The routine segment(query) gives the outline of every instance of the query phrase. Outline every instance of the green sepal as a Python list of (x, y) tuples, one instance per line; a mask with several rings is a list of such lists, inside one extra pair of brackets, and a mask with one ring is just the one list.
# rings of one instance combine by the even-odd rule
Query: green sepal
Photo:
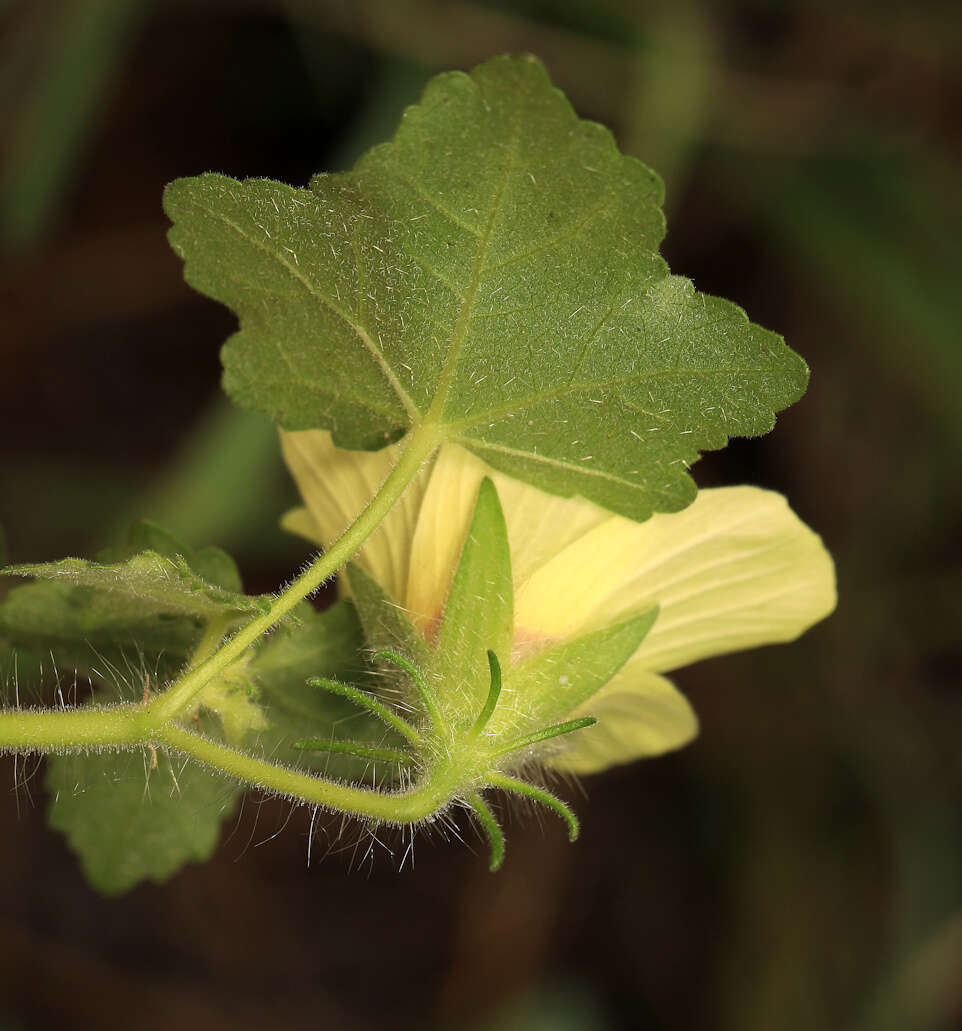
[(233, 814), (240, 791), (232, 781), (162, 749), (157, 751), (157, 767), (151, 769), (152, 756), (148, 750), (51, 757), (47, 765), (46, 786), (51, 796), (48, 816), (51, 827), (65, 834), (90, 883), (101, 892), (112, 895), (123, 893), (143, 881), (165, 882), (187, 862), (209, 860), (217, 846), (223, 821)]
[(349, 563), (345, 570), (345, 575), (364, 633), (367, 644), (373, 651), (384, 650), (394, 650), (405, 656), (417, 666), (423, 669), (431, 660), (431, 654), (423, 637), (407, 618), (402, 607), (386, 593), (382, 587), (357, 564)]
[(514, 736), (532, 727), (540, 728), (560, 722), (575, 709), (588, 700), (609, 682), (639, 647), (657, 618), (658, 608), (652, 608), (623, 621), (563, 642), (537, 654), (512, 669), (509, 684), (512, 697), (511, 704), (497, 709), (489, 724), (489, 733)]
[(472, 519), (444, 607), (433, 670), (437, 678), (437, 691), (450, 719), (473, 722), (489, 694), (492, 675), (487, 652), (493, 651), (501, 665), (507, 667), (510, 661), (513, 638), (513, 587), (509, 544), (504, 516), (495, 486), (488, 477), (481, 483)]

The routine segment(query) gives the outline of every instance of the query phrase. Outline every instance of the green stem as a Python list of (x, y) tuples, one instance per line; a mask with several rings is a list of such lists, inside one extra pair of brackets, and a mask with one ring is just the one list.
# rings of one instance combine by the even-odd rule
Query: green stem
[(329, 781), (261, 760), (200, 736), (173, 723), (151, 727), (143, 705), (124, 705), (107, 709), (53, 710), (12, 710), (3, 713), (0, 722), (0, 749), (35, 751), (74, 750), (107, 746), (166, 745), (209, 766), (218, 772), (236, 778), (263, 790), (353, 815), (387, 821), (394, 824), (418, 822), (445, 806), (458, 791), (457, 771), (448, 768), (431, 771), (421, 783), (403, 792), (391, 793)]
[(400, 750), (367, 745), (359, 742), (315, 738), (296, 741), (293, 747), (300, 750), (340, 754), (367, 760), (389, 762), (399, 764), (405, 764), (411, 762), (411, 755)]
[(268, 612), (254, 619), (243, 627), (211, 656), (189, 670), (172, 686), (148, 705), (152, 723), (165, 723), (185, 708), (198, 693), (257, 639), (280, 622), (299, 602), (309, 595), (341, 568), (349, 560), (384, 519), (441, 441), (440, 431), (434, 423), (425, 422), (412, 432), (404, 452), (381, 487), (352, 525), (285, 590), (275, 598)]
[(438, 770), (429, 774), (423, 782), (403, 792), (391, 793), (329, 781), (264, 761), (197, 735), (174, 724), (168, 724), (155, 733), (154, 740), (159, 744), (165, 744), (208, 765), (217, 771), (269, 792), (288, 796), (301, 801), (352, 815), (380, 820), (393, 824), (416, 823), (441, 809), (457, 792), (458, 783), (452, 771)]
[(392, 824), (415, 823), (440, 810), (458, 791), (457, 771), (447, 768), (430, 772), (421, 783), (403, 792), (391, 793), (329, 781), (261, 760), (205, 738), (172, 723), (152, 728), (146, 718), (144, 705), (124, 705), (102, 710), (86, 709), (72, 711), (14, 710), (3, 713), (0, 719), (0, 748), (21, 751), (48, 751), (102, 747), (166, 745), (250, 786), (352, 815), (387, 821)]
[(53, 751), (103, 746), (128, 746), (148, 742), (152, 731), (144, 706), (139, 704), (127, 704), (104, 708), (89, 708), (64, 710), (46, 709), (20, 709), (6, 710), (0, 713), (0, 748), (18, 751)]
[(189, 732), (172, 722), (206, 685), (348, 561), (383, 520), (439, 444), (442, 436), (435, 422), (426, 422), (413, 431), (399, 460), (375, 496), (343, 535), (284, 591), (275, 598), (268, 612), (249, 622), (227, 641), (220, 645), (226, 626), (218, 620), (210, 622), (196, 649), (187, 672), (165, 692), (145, 704), (126, 704), (102, 709), (46, 710), (17, 709), (0, 711), (0, 748), (19, 752), (81, 750), (86, 748), (166, 745), (220, 771), (262, 789), (351, 814), (398, 823), (413, 823), (434, 813), (453, 798), (459, 785), (453, 771), (447, 767), (431, 772), (420, 785), (395, 794), (334, 783), (260, 760)]
[(230, 625), (230, 617), (214, 617), (208, 623), (199, 642), (189, 660), (188, 668), (194, 668), (212, 656), (221, 642)]

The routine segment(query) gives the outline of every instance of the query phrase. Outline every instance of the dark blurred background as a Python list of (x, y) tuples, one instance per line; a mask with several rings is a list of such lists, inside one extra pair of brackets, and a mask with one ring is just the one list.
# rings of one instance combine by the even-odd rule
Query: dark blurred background
[(943, 1031), (962, 1027), (962, 489), (962, 176), (962, 18), (958, 4), (744, 0), (666, 5), (625, 0), (60, 0), (0, 1), (0, 355), (0, 514), (11, 562), (89, 553), (120, 538), (132, 518), (149, 515), (198, 545), (216, 541), (236, 553), (250, 591), (273, 589), (305, 556), (276, 526), (293, 496), (268, 422), (229, 408), (218, 391), (218, 350), (233, 316), (187, 289), (166, 240), (160, 193), (167, 180), (208, 170), (304, 184), (315, 170), (347, 168), (365, 147), (385, 138), (431, 74), (507, 51), (537, 53), (582, 116), (600, 120), (667, 180), (668, 261), (702, 290), (737, 300), (757, 322), (783, 333), (814, 369), (810, 391), (764, 440), (738, 442), (695, 467), (700, 484), (752, 482), (786, 492), (800, 515), (823, 534), (839, 565), (839, 611), (796, 644), (701, 663), (676, 676), (702, 716), (702, 737), (678, 755), (614, 770), (568, 790), (585, 822), (581, 841), (569, 847), (556, 820), (509, 819), (507, 867), (489, 876), (484, 847), (467, 824), (462, 842), (422, 837), (412, 872), (325, 827), (306, 866), (309, 812), (250, 798), (212, 862), (112, 901), (92, 893), (60, 836), (45, 828), (41, 776), (14, 790), (13, 760), (0, 763), (0, 1028), (251, 1028), (740, 1031)]

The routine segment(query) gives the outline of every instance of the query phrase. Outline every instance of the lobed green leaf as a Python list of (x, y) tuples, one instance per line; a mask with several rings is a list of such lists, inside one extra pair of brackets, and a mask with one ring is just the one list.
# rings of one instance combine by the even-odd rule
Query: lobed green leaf
[(773, 426), (775, 412), (802, 396), (808, 369), (779, 337), (750, 323), (741, 308), (695, 291), (689, 281), (671, 276), (657, 252), (664, 230), (661, 181), (639, 161), (620, 155), (608, 130), (578, 118), (535, 59), (500, 57), (463, 73), (442, 74), (428, 84), (420, 104), (407, 110), (393, 140), (368, 152), (351, 173), (315, 176), (308, 189), (212, 174), (173, 182), (164, 194), (172, 246), (185, 260), (187, 282), (237, 311), (241, 328), (224, 347), (225, 389), (240, 404), (268, 413), (289, 429), (328, 428), (342, 447), (377, 449), (428, 420), (496, 468), (563, 496), (577, 493), (635, 520), (686, 506), (696, 493), (686, 469), (703, 450), (721, 448), (731, 436), (763, 434)]
[(216, 547), (192, 549), (164, 529), (144, 520), (133, 525), (124, 545), (101, 551), (97, 563), (74, 559), (51, 563), (8, 567), (4, 573), (38, 577), (38, 582), (14, 588), (0, 604), (0, 636), (23, 657), (19, 665), (23, 675), (32, 675), (41, 664), (117, 682), (150, 674), (161, 681), (181, 668), (195, 646), (205, 622), (213, 616), (237, 617), (260, 612), (265, 599), (241, 595), (240, 577), (232, 558)]

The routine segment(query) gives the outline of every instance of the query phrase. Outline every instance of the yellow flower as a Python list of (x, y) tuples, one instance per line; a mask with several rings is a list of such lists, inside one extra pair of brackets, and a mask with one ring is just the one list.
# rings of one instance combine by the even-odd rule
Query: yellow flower
[[(582, 774), (681, 747), (697, 734), (697, 720), (687, 701), (662, 674), (709, 656), (795, 638), (833, 610), (836, 601), (833, 564), (819, 537), (797, 518), (780, 494), (751, 487), (703, 489), (689, 508), (636, 523), (579, 498), (559, 498), (494, 471), (462, 448), (446, 444), (363, 548), (356, 561), (407, 613), (409, 619), (429, 641), (438, 624), (483, 478), (489, 476), (497, 488), (508, 530), (515, 595), (514, 660), (523, 658), (547, 646), (614, 623), (650, 604), (660, 608), (654, 626), (636, 652), (606, 686), (570, 715), (598, 717), (598, 724), (562, 739), (567, 748), (549, 759), (553, 767)], [(283, 452), (306, 505), (285, 515), (284, 527), (322, 545), (329, 545), (356, 517), (397, 461), (398, 445), (374, 453), (336, 449), (326, 431), (283, 433)]]

